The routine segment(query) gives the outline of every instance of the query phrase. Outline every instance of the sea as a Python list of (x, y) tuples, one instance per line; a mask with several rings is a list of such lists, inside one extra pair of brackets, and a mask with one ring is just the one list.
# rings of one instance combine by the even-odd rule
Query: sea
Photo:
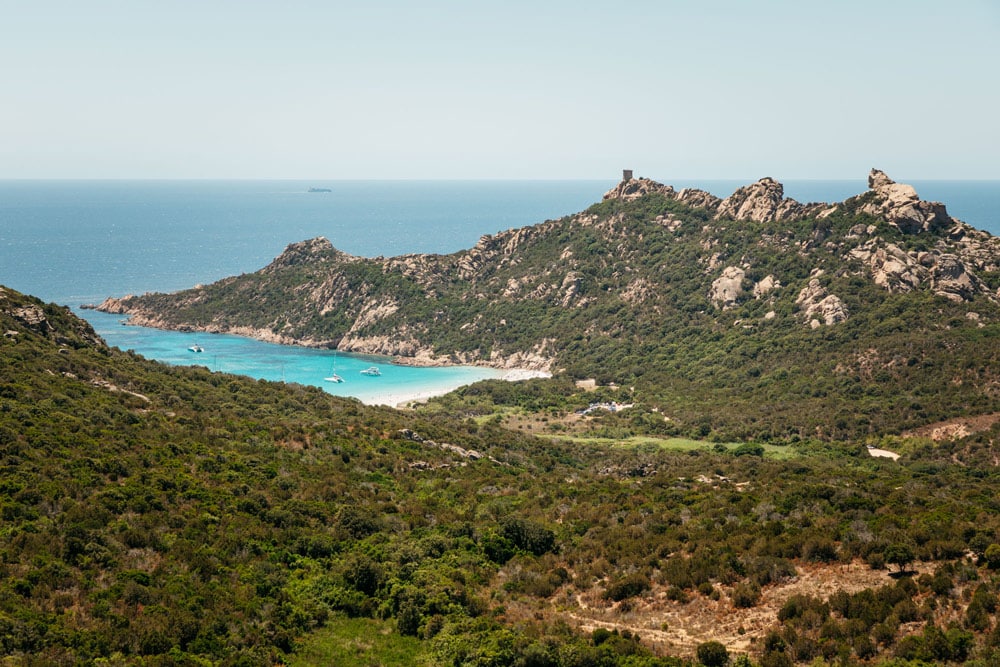
[[(112, 296), (149, 292), (171, 292), (262, 268), (291, 243), (323, 235), (346, 253), (368, 257), (424, 253), (451, 253), (473, 246), (481, 236), (574, 214), (597, 201), (617, 180), (485, 181), (202, 181), (0, 180), (0, 284), (71, 308), (88, 321), (109, 344), (169, 364), (202, 365), (214, 371), (319, 386), (333, 394), (355, 397), (366, 403), (392, 405), (445, 392), (480, 379), (503, 377), (501, 370), (473, 367), (422, 368), (393, 364), (391, 359), (271, 344), (234, 336), (175, 332), (123, 325), (121, 317), (80, 308)], [(923, 199), (944, 202), (952, 216), (995, 235), (1000, 233), (1000, 181), (910, 181)], [(866, 179), (784, 181), (786, 195), (802, 202), (838, 201), (867, 190)], [(678, 187), (698, 187), (723, 197), (753, 180), (659, 180)], [(363, 375), (361, 369), (377, 366), (379, 376)], [(324, 380), (336, 374), (345, 380), (339, 384)]]

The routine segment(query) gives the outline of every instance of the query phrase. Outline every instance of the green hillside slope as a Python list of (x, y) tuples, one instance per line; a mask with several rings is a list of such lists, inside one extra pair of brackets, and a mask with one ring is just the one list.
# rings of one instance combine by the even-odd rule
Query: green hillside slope
[(644, 179), (625, 181), (585, 212), (484, 238), (474, 248), (450, 255), (421, 255), (368, 259), (342, 254), (323, 238), (294, 244), (263, 270), (179, 293), (108, 299), (101, 308), (131, 315), (131, 322), (160, 327), (232, 332), (283, 342), (393, 355), (425, 363), (478, 363), (551, 369), (558, 376), (629, 386), (645, 409), (670, 416), (678, 434), (697, 434), (706, 426), (721, 438), (787, 441), (801, 438), (852, 439), (889, 434), (958, 416), (991, 413), (1000, 409), (1000, 241), (949, 217), (943, 205), (921, 201), (913, 190), (873, 170), (868, 192), (838, 204), (800, 204), (784, 197), (780, 184), (765, 178), (721, 200), (701, 191), (676, 190)]

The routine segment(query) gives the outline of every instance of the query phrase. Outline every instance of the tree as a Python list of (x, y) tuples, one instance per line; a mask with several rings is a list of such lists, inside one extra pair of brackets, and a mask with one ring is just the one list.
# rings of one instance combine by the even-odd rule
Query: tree
[(729, 663), (729, 655), (725, 646), (721, 643), (717, 641), (709, 641), (701, 644), (697, 647), (696, 654), (700, 663), (706, 667), (723, 667)]
[(904, 572), (907, 566), (914, 561), (915, 557), (913, 551), (908, 545), (902, 544), (893, 544), (886, 548), (884, 555), (885, 561), (889, 564), (898, 566), (900, 573)]
[(985, 550), (983, 554), (983, 559), (988, 567), (995, 570), (1000, 569), (1000, 545), (992, 542)]

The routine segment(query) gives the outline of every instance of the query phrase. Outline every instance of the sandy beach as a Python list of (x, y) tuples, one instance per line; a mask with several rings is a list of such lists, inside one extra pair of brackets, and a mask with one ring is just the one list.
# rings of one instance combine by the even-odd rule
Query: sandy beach
[[(433, 397), (446, 394), (468, 383), (456, 384), (451, 383), (434, 386), (426, 386), (419, 389), (390, 391), (383, 393), (361, 397), (360, 400), (367, 405), (383, 405), (393, 407), (404, 408), (411, 404), (421, 402)], [(507, 369), (499, 372), (495, 378), (507, 381), (519, 381), (536, 378), (543, 378), (552, 377), (550, 372), (526, 369)]]

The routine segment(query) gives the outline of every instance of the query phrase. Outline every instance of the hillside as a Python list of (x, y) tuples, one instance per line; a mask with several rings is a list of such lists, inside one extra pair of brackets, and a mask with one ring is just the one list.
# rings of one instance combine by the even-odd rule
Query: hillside
[(783, 186), (767, 177), (721, 200), (704, 191), (675, 189), (646, 179), (625, 180), (585, 212), (482, 238), (474, 248), (449, 255), (415, 255), (368, 259), (343, 254), (322, 238), (292, 244), (265, 269), (176, 293), (109, 298), (99, 308), (129, 315), (131, 323), (157, 327), (229, 332), (282, 342), (396, 356), (409, 363), (470, 363), (551, 369), (558, 376), (628, 386), (646, 411), (667, 415), (678, 434), (714, 434), (717, 438), (791, 441), (802, 438), (853, 439), (891, 434), (956, 417), (1000, 411), (1000, 240), (951, 218), (943, 204), (921, 201), (914, 190), (873, 169), (867, 192), (837, 204), (802, 204), (783, 197)]
[(8, 664), (262, 665), (270, 664), (624, 665), (654, 667), (688, 664), (693, 655), (747, 655), (764, 665), (926, 661), (985, 664), (997, 659), (1000, 519), (996, 466), (998, 425), (941, 446), (922, 439), (896, 464), (870, 458), (863, 449), (799, 444), (792, 459), (763, 458), (760, 448), (701, 444), (682, 452), (546, 442), (500, 428), (492, 420), (459, 422), (364, 406), (308, 388), (157, 364), (107, 346), (67, 310), (0, 287), (0, 514), (0, 653)]

